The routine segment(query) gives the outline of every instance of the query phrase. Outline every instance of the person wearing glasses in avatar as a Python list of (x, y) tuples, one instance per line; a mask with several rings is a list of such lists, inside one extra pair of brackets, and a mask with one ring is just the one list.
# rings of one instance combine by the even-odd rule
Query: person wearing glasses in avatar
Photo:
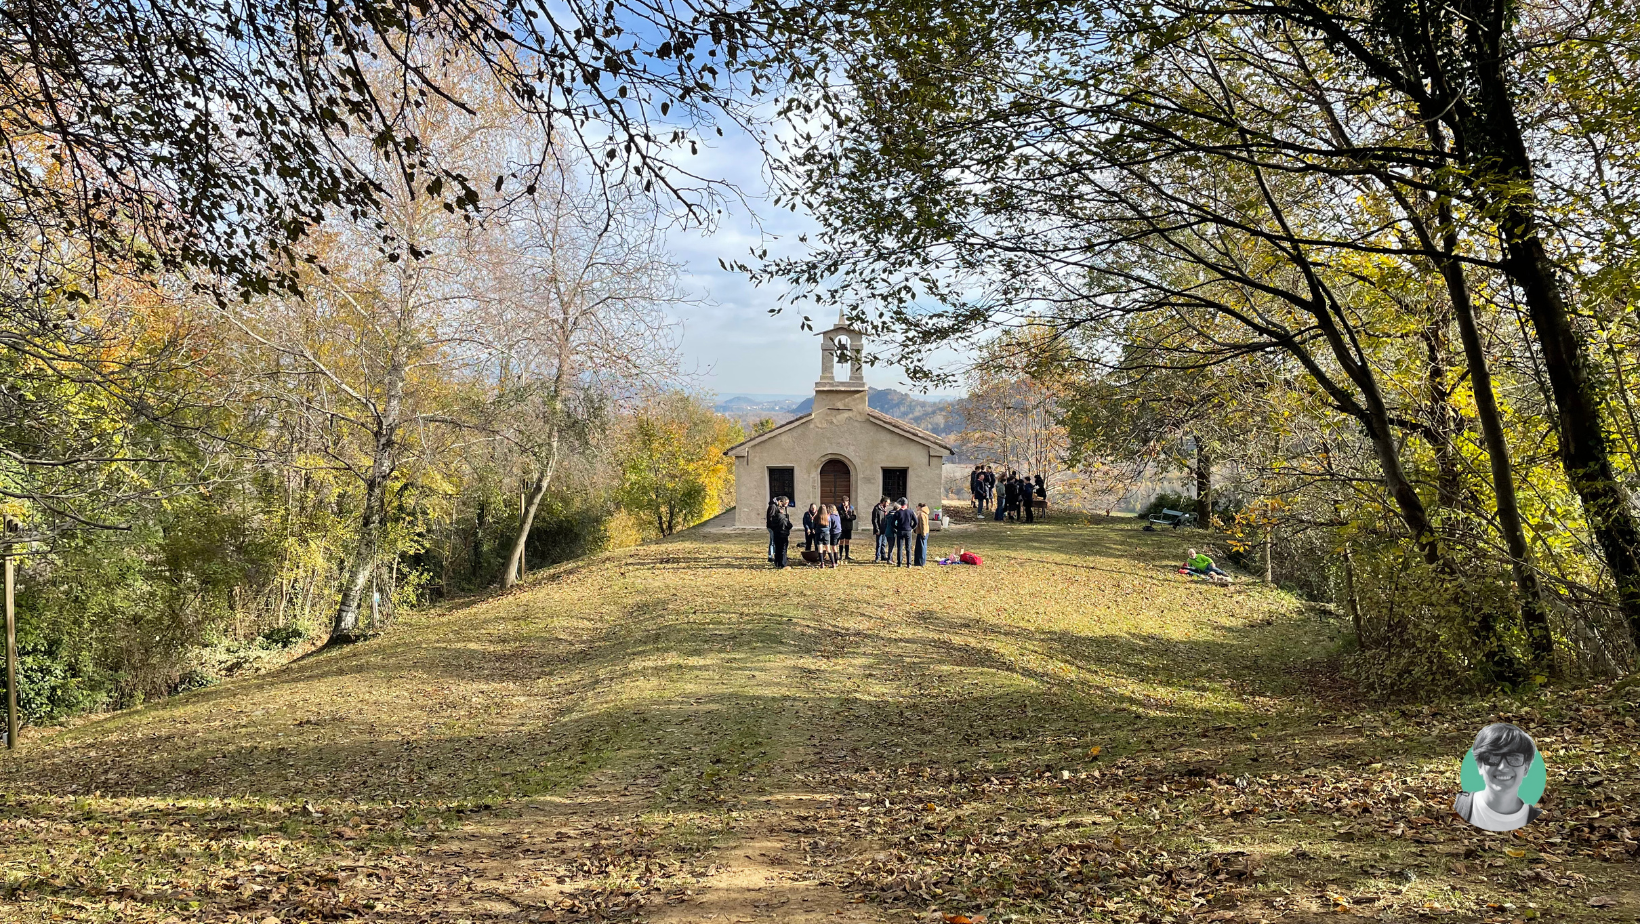
[(1482, 729), (1475, 740), (1473, 751), (1485, 787), (1481, 791), (1459, 793), (1453, 809), (1466, 821), (1485, 830), (1497, 832), (1509, 832), (1525, 826), (1541, 813), (1540, 809), (1523, 801), (1519, 796), (1519, 790), (1536, 755), (1535, 743), (1527, 733), (1512, 724), (1497, 722)]

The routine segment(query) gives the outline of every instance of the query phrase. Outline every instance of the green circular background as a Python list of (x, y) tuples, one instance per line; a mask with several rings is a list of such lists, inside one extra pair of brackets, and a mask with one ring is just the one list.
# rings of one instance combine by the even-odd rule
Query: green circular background
[[(1535, 805), (1541, 798), (1546, 786), (1546, 766), (1541, 753), (1533, 758), (1518, 792), (1519, 796), (1524, 802)], [(1478, 792), (1486, 788), (1472, 749), (1466, 753), (1461, 766), (1460, 777), (1460, 786), (1466, 792)]]

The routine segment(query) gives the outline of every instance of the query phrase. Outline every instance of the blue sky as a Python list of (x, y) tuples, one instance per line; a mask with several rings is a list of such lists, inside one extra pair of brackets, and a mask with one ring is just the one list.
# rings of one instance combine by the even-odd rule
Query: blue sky
[[(815, 231), (816, 225), (808, 215), (775, 208), (767, 199), (768, 185), (761, 154), (754, 140), (726, 130), (726, 138), (717, 138), (689, 165), (703, 175), (719, 177), (738, 186), (752, 203), (756, 216), (737, 204), (710, 234), (689, 230), (674, 231), (669, 238), (670, 250), (685, 267), (683, 283), (690, 294), (710, 300), (710, 304), (680, 310), (684, 372), (692, 374), (697, 388), (724, 396), (757, 393), (805, 395), (811, 393), (819, 368), (819, 344), (816, 335), (801, 330), (801, 310), (770, 316), (767, 310), (777, 306), (781, 289), (755, 286), (741, 274), (722, 270), (717, 261), (747, 260), (749, 252), (767, 245), (771, 254), (801, 248), (797, 236)], [(907, 385), (900, 369), (879, 366), (866, 369), (866, 379), (871, 386), (919, 393)], [(822, 331), (833, 318), (816, 318)], [(962, 358), (953, 352), (946, 361), (959, 364)], [(929, 394), (957, 395), (948, 390)]]

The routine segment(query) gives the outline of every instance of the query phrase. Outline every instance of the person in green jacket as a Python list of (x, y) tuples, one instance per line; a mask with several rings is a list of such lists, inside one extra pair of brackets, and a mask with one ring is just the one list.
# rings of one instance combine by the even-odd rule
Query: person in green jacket
[(1230, 578), (1229, 574), (1218, 567), (1212, 558), (1191, 547), (1186, 564), (1187, 570), (1193, 574), (1212, 579), (1216, 576), (1228, 582)]

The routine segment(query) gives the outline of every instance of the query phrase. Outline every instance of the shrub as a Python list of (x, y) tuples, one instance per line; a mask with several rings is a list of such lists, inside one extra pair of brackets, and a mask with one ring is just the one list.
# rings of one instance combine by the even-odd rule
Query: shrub
[[(23, 722), (29, 725), (41, 725), (55, 722), (74, 714), (96, 708), (104, 698), (100, 692), (87, 687), (84, 680), (61, 654), (56, 645), (36, 641), (20, 642), (18, 648), (18, 706)], [(5, 682), (4, 672), (0, 672), (0, 696), (4, 696)], [(0, 725), (4, 722), (3, 710), (0, 710)]]
[[(1198, 514), (1198, 503), (1194, 496), (1172, 492), (1161, 492), (1154, 496), (1150, 501), (1138, 514), (1139, 519), (1160, 515), (1167, 509), (1177, 510), (1192, 514)], [(1230, 497), (1220, 494), (1215, 496), (1213, 504), (1214, 517), (1219, 520), (1232, 519), (1241, 507), (1240, 503)]]
[(292, 624), (269, 627), (260, 634), (259, 641), (266, 648), (288, 648), (295, 645), (307, 637), (308, 631), (300, 625)]

